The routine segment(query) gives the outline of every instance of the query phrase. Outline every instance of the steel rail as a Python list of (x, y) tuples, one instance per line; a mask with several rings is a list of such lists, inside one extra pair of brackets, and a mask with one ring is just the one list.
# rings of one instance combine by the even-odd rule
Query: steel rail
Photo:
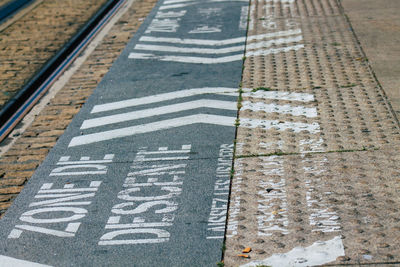
[(7, 3), (0, 7), (0, 23), (7, 19), (11, 16), (13, 15), (21, 8), (33, 1), (34, 0), (14, 0)]
[(109, 0), (68, 42), (60, 49), (54, 57), (50, 59), (38, 73), (31, 78), (29, 82), (10, 100), (5, 105), (0, 112), (0, 142), (5, 138), (24, 116), (47, 91), (53, 83), (81, 52), (123, 4), (126, 0)]

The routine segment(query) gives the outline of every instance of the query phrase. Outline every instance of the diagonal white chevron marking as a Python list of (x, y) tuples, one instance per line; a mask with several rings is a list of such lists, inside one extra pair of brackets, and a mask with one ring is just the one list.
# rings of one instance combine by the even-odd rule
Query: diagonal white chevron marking
[[(196, 4), (200, 3), (199, 2), (185, 1), (166, 1), (168, 2), (164, 2), (164, 4), (173, 3), (183, 3), (181, 4), (163, 5), (158, 9), (162, 10), (171, 9), (177, 8), (180, 8)], [(202, 1), (201, 3), (223, 2), (248, 2), (248, 0), (210, 0), (206, 1)]]
[(268, 258), (261, 260), (254, 261), (240, 266), (244, 267), (257, 266), (288, 267), (300, 267), (313, 266), (327, 264), (336, 260), (336, 258), (345, 255), (344, 247), (340, 236), (337, 236), (332, 239), (327, 241), (318, 241), (307, 247), (297, 247), (286, 253), (278, 254), (274, 254)]
[(309, 102), (314, 101), (314, 95), (305, 93), (286, 92), (280, 91), (273, 91), (257, 90), (256, 92), (252, 92), (252, 88), (243, 88), (244, 93), (242, 93), (242, 97), (248, 97), (266, 99), (272, 99), (283, 100), (294, 101)]
[(268, 113), (272, 113), (289, 114), (295, 116), (305, 116), (309, 118), (312, 118), (317, 117), (317, 109), (313, 107), (294, 106), (288, 105), (279, 105), (271, 103), (272, 104), (268, 104), (261, 102), (259, 102), (253, 103), (249, 101), (244, 101), (240, 104), (242, 104), (242, 109), (244, 110), (259, 111), (264, 111)]
[[(208, 54), (220, 54), (244, 51), (245, 46), (243, 45), (236, 46), (223, 48), (210, 48), (188, 47), (169, 46), (161, 45), (157, 45), (137, 44), (134, 49), (136, 50), (157, 51), (169, 52), (180, 53)], [(302, 40), (302, 36), (294, 36), (296, 37), (291, 37), (275, 39), (267, 41), (263, 41), (247, 45), (247, 49), (250, 50), (261, 49), (270, 47), (274, 45), (287, 44), (287, 43), (298, 42)]]
[(303, 38), (300, 34), (300, 36), (290, 37), (274, 39), (266, 41), (259, 41), (255, 43), (248, 44), (246, 47), (246, 51), (251, 50), (261, 49), (270, 47), (274, 45), (288, 44), (291, 43), (295, 42), (299, 42), (304, 39)]
[[(182, 56), (162, 55), (158, 55), (147, 53), (137, 53), (133, 52), (129, 54), (128, 58), (133, 59), (153, 59), (163, 61), (178, 62), (182, 63), (203, 64), (218, 64), (225, 63), (242, 60), (244, 55), (242, 53), (234, 55), (213, 58), (207, 57)], [(301, 44), (297, 45), (279, 48), (262, 49), (253, 51), (246, 51), (246, 57), (257, 56), (263, 56), (271, 54), (277, 54), (283, 52), (287, 52), (293, 50), (298, 50), (305, 47)]]
[(292, 130), (296, 133), (298, 133), (302, 131), (309, 131), (309, 132), (314, 134), (320, 132), (320, 126), (319, 124), (315, 122), (310, 124), (306, 123), (294, 122), (284, 122), (277, 120), (265, 120), (245, 118), (240, 118), (240, 127), (253, 128), (261, 128), (266, 130), (275, 129), (279, 131)]
[(288, 52), (294, 50), (296, 51), (297, 50), (304, 48), (304, 44), (300, 44), (298, 45), (291, 46), (279, 48), (266, 49), (262, 49), (253, 51), (246, 51), (246, 53), (245, 53), (247, 57), (256, 56), (264, 56), (272, 54), (277, 54), (283, 52)]
[(188, 110), (200, 108), (212, 108), (230, 110), (237, 110), (237, 102), (205, 99), (201, 100), (190, 101), (183, 103), (168, 105), (160, 107), (141, 110), (119, 114), (101, 117), (93, 119), (89, 119), (84, 121), (80, 129), (86, 129), (106, 125), (122, 122), (166, 114)]
[(225, 63), (242, 60), (243, 56), (243, 54), (242, 53), (230, 56), (219, 57), (215, 58), (204, 57), (182, 56), (178, 56), (158, 55), (147, 53), (130, 53), (128, 57), (128, 58), (133, 59), (153, 59), (163, 61), (178, 62), (182, 63), (203, 64), (216, 64)]
[(182, 53), (208, 54), (218, 54), (229, 53), (233, 52), (244, 51), (245, 46), (243, 45), (236, 46), (223, 48), (215, 48), (217, 49), (209, 48), (187, 47), (169, 46), (155, 45), (151, 45), (137, 44), (134, 49), (136, 50), (157, 51), (169, 52)]
[[(168, 43), (179, 44), (192, 45), (215, 46), (221, 46), (240, 43), (245, 43), (246, 39), (245, 37), (240, 37), (228, 39), (220, 40), (193, 39), (188, 38), (186, 39), (175, 38), (161, 37), (144, 36), (139, 39), (140, 42), (151, 42)], [(300, 29), (295, 30), (289, 30), (263, 34), (248, 36), (247, 42), (266, 39), (286, 36), (298, 34), (302, 34)]]
[(202, 114), (196, 114), (198, 115), (193, 115), (166, 120), (140, 125), (128, 127), (85, 135), (78, 136), (73, 138), (70, 143), (69, 147), (84, 145), (97, 142), (130, 136), (162, 130), (188, 125), (199, 123), (219, 125), (226, 126), (234, 126), (235, 121), (237, 117), (232, 117), (216, 115)]
[(0, 267), (50, 267), (52, 266), (36, 263), (32, 262), (18, 259), (6, 256), (0, 255)]
[(125, 108), (154, 103), (175, 99), (193, 96), (205, 94), (213, 94), (230, 95), (239, 96), (238, 89), (234, 88), (218, 87), (206, 87), (202, 88), (195, 88), (172, 92), (131, 99), (124, 100), (105, 104), (95, 105), (90, 113), (95, 113)]

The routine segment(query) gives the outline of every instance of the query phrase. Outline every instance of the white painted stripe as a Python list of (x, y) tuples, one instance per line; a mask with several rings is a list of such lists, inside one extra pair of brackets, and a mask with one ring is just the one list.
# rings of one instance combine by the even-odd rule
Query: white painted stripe
[(243, 56), (242, 52), (241, 54), (240, 54), (229, 56), (213, 58), (203, 57), (180, 56), (160, 56), (152, 54), (138, 53), (130, 53), (129, 56), (130, 59), (154, 59), (162, 61), (178, 62), (182, 63), (205, 64), (216, 64), (225, 63), (242, 60)]
[(29, 261), (21, 260), (14, 258), (6, 256), (0, 255), (0, 267), (50, 267), (50, 265), (47, 265), (36, 263)]
[(139, 158), (135, 159), (135, 161), (140, 162), (144, 162), (161, 161), (171, 161), (182, 160), (186, 160), (190, 158), (189, 156), (185, 156), (181, 157), (167, 157), (149, 158)]
[(28, 231), (37, 232), (49, 235), (53, 235), (59, 237), (73, 237), (76, 235), (73, 233), (62, 231), (51, 229), (40, 227), (29, 225), (15, 225), (16, 228)]
[(164, 150), (152, 151), (138, 152), (138, 154), (152, 155), (153, 154), (166, 154), (183, 153), (190, 153), (190, 149), (188, 150)]
[(171, 4), (182, 3), (188, 2), (192, 2), (195, 0), (166, 0), (168, 1), (164, 1), (163, 5)]
[(265, 41), (254, 43), (248, 44), (246, 47), (246, 54), (248, 50), (252, 50), (270, 47), (274, 45), (288, 44), (290, 43), (299, 42), (304, 39), (303, 38), (300, 34), (300, 36), (290, 37), (276, 39), (268, 40), (270, 41)]
[(268, 113), (272, 113), (289, 114), (295, 116), (304, 116), (310, 118), (318, 117), (317, 116), (317, 109), (313, 107), (294, 106), (288, 105), (279, 105), (271, 103), (272, 104), (268, 104), (261, 102), (259, 102), (253, 103), (249, 101), (244, 101), (240, 104), (242, 104), (242, 109), (244, 110), (259, 111), (264, 111)]
[(225, 237), (223, 236), (207, 236), (206, 239), (222, 239)]
[(264, 34), (255, 35), (249, 36), (247, 38), (247, 42), (250, 42), (256, 40), (262, 40), (268, 38), (273, 38), (286, 36), (298, 34), (301, 34), (301, 29), (295, 29), (293, 30), (281, 31)]
[(84, 145), (93, 143), (103, 141), (131, 136), (135, 135), (178, 127), (188, 125), (199, 123), (219, 125), (226, 126), (234, 126), (236, 118), (232, 117), (216, 115), (202, 114), (198, 114), (196, 115), (187, 116), (141, 125), (128, 127), (96, 133), (74, 137), (70, 142), (69, 147)]
[(207, 54), (219, 54), (236, 52), (240, 51), (244, 51), (245, 46), (243, 45), (236, 46), (223, 48), (218, 48), (214, 49), (210, 48), (186, 47), (170, 46), (153, 45), (149, 45), (137, 44), (134, 49), (137, 50), (158, 51), (168, 52), (183, 53)]
[(248, 53), (246, 50), (246, 55), (247, 57), (256, 56), (265, 56), (271, 54), (275, 54), (283, 52), (288, 52), (294, 50), (296, 51), (305, 47), (304, 46), (303, 44), (299, 44), (301, 45), (289, 46), (291, 47), (276, 48), (265, 50), (248, 51)]
[(296, 122), (284, 122), (276, 120), (265, 120), (245, 118), (241, 118), (240, 121), (240, 127), (251, 128), (262, 128), (266, 130), (275, 129), (279, 131), (292, 130), (297, 133), (304, 131), (308, 131), (313, 134), (316, 133), (320, 132), (320, 128), (319, 124), (314, 122), (312, 124)]
[(327, 241), (318, 241), (307, 247), (297, 247), (286, 253), (278, 254), (274, 254), (268, 258), (261, 260), (253, 261), (244, 265), (242, 265), (243, 267), (258, 266), (262, 265), (275, 267), (288, 266), (299, 267), (323, 265), (335, 261), (337, 257), (344, 256), (345, 254), (344, 247), (340, 236), (337, 236), (332, 239)]
[(248, 6), (243, 6), (241, 9), (241, 13), (239, 23), (239, 30), (245, 30), (247, 29), (247, 25), (248, 11), (249, 10)]
[(165, 10), (170, 9), (181, 8), (192, 5), (197, 4), (195, 3), (188, 3), (184, 4), (176, 4), (168, 5), (164, 5), (159, 8), (159, 10)]
[(232, 44), (243, 43), (246, 41), (245, 37), (241, 37), (229, 39), (221, 40), (216, 40), (194, 39), (182, 39), (178, 38), (158, 37), (144, 36), (139, 39), (139, 41), (144, 42), (156, 42), (165, 43), (184, 44), (201, 45), (216, 46), (220, 46)]
[(101, 117), (98, 118), (85, 120), (80, 128), (81, 129), (85, 129), (107, 125), (122, 122), (135, 120), (145, 118), (167, 114), (200, 108), (210, 108), (230, 110), (237, 110), (237, 102), (205, 99), (176, 104), (163, 106), (162, 107), (145, 109), (136, 111), (113, 115)]
[(105, 229), (125, 229), (136, 228), (155, 227), (164, 227), (173, 226), (173, 224), (172, 223), (162, 222), (151, 223), (147, 223), (143, 222), (145, 223), (139, 223), (121, 224), (107, 224), (105, 227)]
[(272, 99), (283, 100), (294, 101), (309, 102), (314, 101), (314, 95), (305, 93), (301, 93), (277, 91), (273, 91), (257, 90), (256, 92), (252, 92), (252, 88), (243, 88), (244, 93), (242, 93), (242, 97), (249, 97), (267, 99)]
[(94, 106), (91, 113), (95, 113), (125, 108), (154, 103), (175, 99), (205, 94), (213, 94), (230, 95), (233, 93), (238, 96), (238, 89), (234, 88), (218, 87), (205, 87), (203, 88), (198, 88), (188, 89), (166, 93), (137, 98), (135, 98), (104, 104)]
[[(134, 49), (136, 50), (157, 51), (169, 52), (182, 53), (209, 54), (220, 54), (236, 52), (240, 51), (244, 51), (245, 46), (244, 45), (215, 49), (208, 48), (190, 47), (167, 46), (161, 45), (155, 45), (137, 44)], [(289, 43), (298, 42), (302, 40), (302, 36), (297, 36), (295, 37), (289, 37), (260, 42), (250, 44), (246, 46), (246, 50), (253, 50), (257, 49), (270, 47), (274, 45), (288, 44)]]
[[(176, 44), (197, 45), (218, 46), (222, 46), (231, 44), (244, 43), (247, 39), (244, 37), (240, 37), (228, 39), (220, 40), (216, 40), (194, 39), (185, 39), (175, 38), (161, 37), (143, 36), (138, 40), (141, 42), (149, 42), (172, 43)], [(298, 34), (302, 34), (300, 28), (295, 30), (289, 30), (263, 34), (250, 36), (248, 37), (247, 42), (266, 39), (286, 36)]]

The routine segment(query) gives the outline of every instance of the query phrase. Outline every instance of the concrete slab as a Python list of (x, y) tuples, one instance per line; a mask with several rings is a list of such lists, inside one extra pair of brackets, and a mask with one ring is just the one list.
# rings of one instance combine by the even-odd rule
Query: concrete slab
[(369, 62), (380, 83), (383, 87), (388, 98), (398, 118), (400, 113), (400, 55), (400, 49), (398, 45), (400, 38), (400, 18), (398, 11), (400, 7), (400, 2), (393, 0), (376, 1), (366, 0), (342, 0), (340, 2), (344, 9), (344, 12), (348, 18), (362, 47), (365, 52)]

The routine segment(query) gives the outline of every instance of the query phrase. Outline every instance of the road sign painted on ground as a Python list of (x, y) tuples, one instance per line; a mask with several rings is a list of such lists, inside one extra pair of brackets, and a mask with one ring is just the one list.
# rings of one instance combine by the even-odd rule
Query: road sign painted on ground
[[(86, 265), (103, 266), (214, 266), (221, 258), (225, 227), (234, 139), (238, 89), (241, 76), (246, 29), (248, 0), (228, 1), (214, 0), (202, 1), (166, 0), (160, 1), (90, 98), (0, 222), (1, 235), (0, 256), (10, 262), (33, 263), (54, 266)], [(298, 38), (295, 33), (288, 32), (271, 38)], [(293, 110), (313, 116), (313, 110)], [(264, 50), (255, 43), (253, 51)], [(280, 111), (287, 112), (287, 106), (281, 106)]]

